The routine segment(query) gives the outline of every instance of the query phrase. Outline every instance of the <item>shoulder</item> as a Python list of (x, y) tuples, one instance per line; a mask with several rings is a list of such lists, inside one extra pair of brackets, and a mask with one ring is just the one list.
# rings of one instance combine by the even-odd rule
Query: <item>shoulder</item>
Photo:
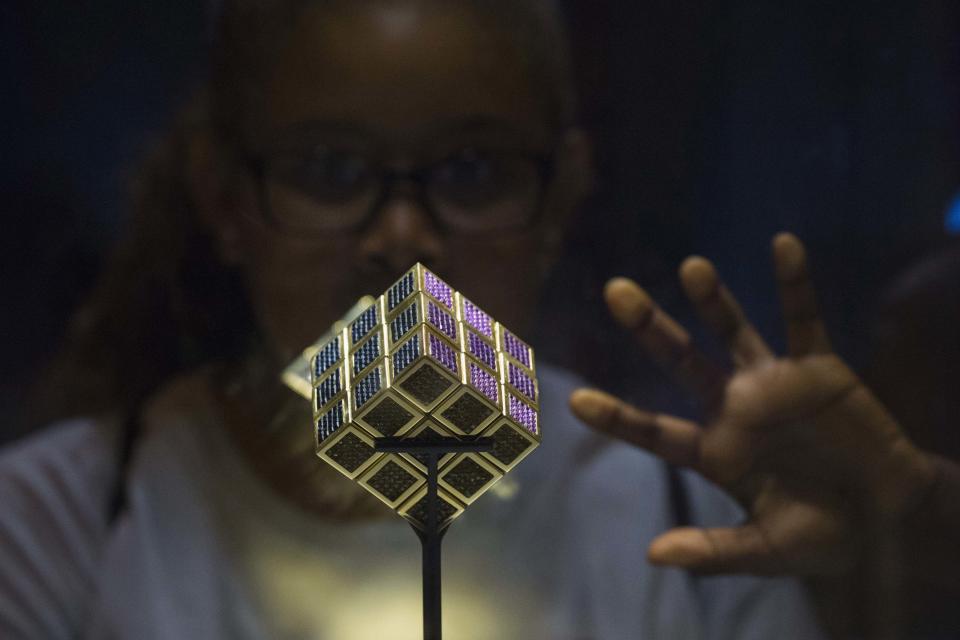
[(7, 637), (68, 637), (75, 632), (82, 615), (84, 596), (91, 586), (99, 553), (107, 532), (106, 508), (113, 477), (113, 427), (90, 420), (76, 420), (55, 425), (0, 450), (0, 575), (0, 635)]
[(77, 418), (56, 423), (3, 447), (0, 451), (0, 472), (5, 477), (10, 474), (29, 473), (36, 463), (70, 466), (91, 471), (108, 456), (116, 433), (116, 426), (110, 422), (84, 418)]

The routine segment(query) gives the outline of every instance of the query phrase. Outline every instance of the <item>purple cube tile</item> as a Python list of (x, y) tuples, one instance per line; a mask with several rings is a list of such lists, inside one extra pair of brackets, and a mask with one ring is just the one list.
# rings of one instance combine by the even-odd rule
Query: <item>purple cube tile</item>
[(476, 334), (470, 330), (466, 330), (467, 336), (467, 349), (470, 354), (482, 363), (494, 371), (497, 371), (497, 358), (496, 351)]
[(490, 316), (481, 310), (464, 297), (462, 300), (464, 321), (484, 336), (491, 339), (493, 338), (493, 322)]
[(488, 372), (481, 367), (474, 363), (470, 363), (470, 377), (471, 383), (474, 387), (495, 404), (498, 404), (499, 394), (498, 385), (496, 379)]
[(429, 337), (429, 343), (430, 355), (456, 375), (458, 373), (457, 352), (436, 336), (431, 334)]
[(536, 386), (533, 380), (517, 366), (511, 362), (508, 365), (508, 380), (511, 385), (522, 393), (532, 401), (537, 402), (536, 391)]
[(537, 414), (535, 410), (527, 405), (518, 398), (509, 393), (509, 409), (510, 417), (533, 434), (538, 434)]
[(457, 341), (457, 329), (456, 322), (452, 315), (442, 310), (439, 306), (428, 300), (427, 303), (427, 319), (432, 325), (453, 341)]
[(503, 331), (504, 344), (503, 347), (506, 352), (520, 363), (529, 368), (531, 367), (530, 350), (528, 346), (510, 332), (505, 329)]
[(427, 293), (442, 303), (450, 309), (453, 309), (453, 291), (450, 286), (432, 273), (424, 269), (424, 286)]

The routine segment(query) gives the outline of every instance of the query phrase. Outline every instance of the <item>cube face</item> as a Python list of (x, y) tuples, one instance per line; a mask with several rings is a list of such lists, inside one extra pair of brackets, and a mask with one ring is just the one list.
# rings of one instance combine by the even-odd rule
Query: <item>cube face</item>
[(491, 438), (495, 445), (491, 452), (443, 454), (438, 461), (440, 522), (446, 525), (540, 444), (539, 397), (533, 349), (430, 270), (417, 263), (379, 297), (357, 306), (349, 318), (339, 322), (310, 353), (308, 382), (305, 363), (302, 379), (311, 385), (317, 455), (420, 528), (426, 521), (426, 454), (376, 452), (375, 440), (382, 437), (398, 437), (416, 444), (417, 440)]

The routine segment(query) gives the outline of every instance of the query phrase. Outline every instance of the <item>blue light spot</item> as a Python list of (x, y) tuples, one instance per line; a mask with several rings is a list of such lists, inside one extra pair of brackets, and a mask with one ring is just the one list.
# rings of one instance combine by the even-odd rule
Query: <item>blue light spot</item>
[(960, 235), (960, 194), (958, 194), (948, 207), (945, 219), (945, 229), (948, 234)]

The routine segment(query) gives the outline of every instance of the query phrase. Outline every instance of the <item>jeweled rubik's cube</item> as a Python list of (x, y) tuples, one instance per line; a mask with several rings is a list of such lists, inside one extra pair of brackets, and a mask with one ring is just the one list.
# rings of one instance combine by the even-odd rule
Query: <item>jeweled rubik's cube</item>
[(439, 460), (439, 510), (442, 524), (448, 523), (530, 453), (540, 443), (539, 394), (532, 348), (424, 266), (417, 264), (350, 321), (339, 324), (307, 353), (318, 456), (421, 528), (425, 520), (426, 473), (425, 460), (416, 454), (376, 452), (375, 439), (383, 436), (416, 439), (491, 437), (492, 451), (449, 454)]

